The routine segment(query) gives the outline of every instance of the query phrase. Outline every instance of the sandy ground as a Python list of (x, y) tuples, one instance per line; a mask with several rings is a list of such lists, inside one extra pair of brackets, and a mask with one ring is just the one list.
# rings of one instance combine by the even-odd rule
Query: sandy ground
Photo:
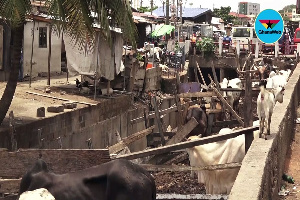
[[(289, 191), (289, 193), (286, 197), (281, 197), (281, 199), (289, 200), (300, 199), (300, 161), (299, 157), (300, 153), (300, 124), (296, 124), (295, 137), (292, 144), (291, 143), (290, 149), (287, 155), (286, 162), (285, 170), (286, 174), (287, 174), (293, 177), (295, 181), (295, 184), (291, 184), (284, 181), (282, 185), (285, 185), (285, 189)], [(298, 119), (300, 116), (300, 108), (298, 108)]]
[[(46, 110), (48, 106), (55, 105), (61, 105), (64, 101), (39, 96), (27, 93), (28, 91), (31, 92), (47, 95), (58, 97), (74, 101), (84, 102), (91, 103), (96, 103), (105, 99), (97, 98), (95, 102), (94, 100), (93, 92), (89, 95), (85, 94), (79, 94), (79, 91), (75, 83), (75, 78), (79, 78), (80, 81), (80, 76), (73, 77), (69, 77), (69, 84), (67, 81), (66, 74), (64, 74), (59, 76), (51, 77), (50, 87), (51, 93), (45, 93), (44, 91), (47, 86), (47, 78), (40, 77), (33, 79), (31, 86), (29, 88), (29, 81), (19, 82), (17, 86), (15, 94), (11, 105), (9, 111), (13, 110), (17, 125), (22, 124), (38, 119), (36, 116), (37, 108), (41, 107), (45, 107)], [(6, 82), (0, 82), (0, 95), (2, 95), (6, 86)], [(8, 126), (8, 118), (6, 118), (0, 127), (0, 130)], [(46, 118), (57, 114), (55, 113), (50, 113), (46, 111)], [(77, 108), (81, 108), (87, 105), (83, 104), (77, 104)]]

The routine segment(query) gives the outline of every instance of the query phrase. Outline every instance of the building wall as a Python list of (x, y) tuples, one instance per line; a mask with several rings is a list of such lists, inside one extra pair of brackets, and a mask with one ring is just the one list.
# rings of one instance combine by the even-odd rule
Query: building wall
[[(49, 42), (49, 25), (45, 22), (35, 22), (34, 37), (33, 54), (32, 77), (38, 76), (38, 73), (43, 72), (48, 72), (48, 64)], [(27, 22), (24, 27), (24, 64), (23, 76), (30, 73), (30, 67), (32, 44), (32, 34), (31, 34), (33, 26), (33, 22)], [(51, 72), (61, 72), (61, 39), (56, 33), (52, 33), (52, 37), (51, 46), (52, 47), (51, 54)], [(47, 48), (39, 48), (39, 27), (47, 27), (47, 39), (46, 37), (47, 44)]]
[(247, 15), (258, 15), (260, 12), (260, 4), (256, 3), (250, 3), (249, 1), (247, 8)]
[(290, 20), (295, 21), (300, 21), (300, 14), (296, 14), (296, 9), (293, 9), (292, 12), (292, 19)]
[(239, 6), (238, 4), (239, 10), (239, 14), (250, 15), (258, 15), (260, 11), (260, 4), (256, 3), (246, 2), (239, 2)]
[(239, 12), (237, 13), (247, 15), (247, 13), (248, 7), (247, 9), (248, 3), (246, 2), (239, 2), (238, 9)]

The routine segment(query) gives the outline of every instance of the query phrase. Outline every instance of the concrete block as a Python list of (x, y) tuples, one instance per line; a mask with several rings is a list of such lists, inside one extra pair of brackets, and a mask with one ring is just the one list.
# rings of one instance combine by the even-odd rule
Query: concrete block
[(46, 109), (48, 110), (46, 111), (55, 113), (64, 112), (64, 106), (60, 105), (56, 105), (58, 106), (51, 106)]
[(62, 103), (62, 104), (64, 107), (64, 109), (72, 109), (77, 107), (77, 103), (71, 102), (65, 102), (67, 103)]
[(41, 107), (37, 109), (37, 117), (45, 117), (45, 107)]

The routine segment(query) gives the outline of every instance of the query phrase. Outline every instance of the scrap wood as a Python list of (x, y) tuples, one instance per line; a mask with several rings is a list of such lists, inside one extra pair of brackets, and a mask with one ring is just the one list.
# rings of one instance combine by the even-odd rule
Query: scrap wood
[(114, 154), (119, 152), (125, 148), (130, 144), (137, 140), (138, 140), (150, 134), (155, 127), (155, 125), (146, 129), (133, 134), (125, 138), (116, 144), (109, 147), (108, 146), (109, 152), (110, 154)]
[(239, 116), (238, 115), (228, 103), (219, 92), (220, 91), (216, 90), (218, 89), (212, 86), (212, 88), (217, 95), (220, 100), (222, 101), (223, 105), (225, 105), (233, 115), (238, 121), (243, 127), (244, 125), (244, 123), (241, 117)]
[(129, 154), (115, 157), (118, 159), (123, 158), (121, 159), (126, 159), (130, 160), (142, 157), (167, 153), (171, 151), (172, 151), (189, 148), (209, 143), (225, 140), (236, 137), (240, 135), (255, 131), (259, 129), (259, 126), (252, 126), (254, 127), (250, 127), (237, 130), (227, 134), (218, 135), (214, 135), (194, 140), (177, 143), (178, 144), (168, 145), (164, 146), (146, 150), (140, 151)]
[(181, 165), (183, 166), (173, 165), (160, 165), (142, 164), (140, 165), (148, 171), (158, 172), (161, 171), (168, 171), (172, 172), (184, 171), (201, 171), (205, 170), (212, 171), (217, 170), (232, 169), (241, 167), (241, 163), (234, 162), (234, 163), (221, 164), (204, 166), (195, 167), (193, 166), (189, 166)]
[(165, 144), (168, 145), (175, 144), (182, 141), (198, 124), (197, 120), (193, 117), (192, 116), (191, 120), (187, 121), (189, 122), (187, 123), (181, 127), (179, 129), (176, 133), (175, 136), (174, 136)]

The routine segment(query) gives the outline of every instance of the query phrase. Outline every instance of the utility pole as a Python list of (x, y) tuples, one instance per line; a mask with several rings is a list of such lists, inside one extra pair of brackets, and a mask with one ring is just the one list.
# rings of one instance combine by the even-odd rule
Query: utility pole
[(141, 0), (140, 4), (140, 8), (141, 6), (142, 8), (143, 0)]
[(152, 16), (153, 6), (153, 0), (150, 1), (151, 9), (151, 14)]
[(182, 3), (183, 5), (182, 0), (180, 0), (180, 21), (181, 27), (183, 22), (182, 19)]
[(169, 4), (169, 0), (166, 0), (166, 25), (169, 25), (169, 10), (170, 12)]

